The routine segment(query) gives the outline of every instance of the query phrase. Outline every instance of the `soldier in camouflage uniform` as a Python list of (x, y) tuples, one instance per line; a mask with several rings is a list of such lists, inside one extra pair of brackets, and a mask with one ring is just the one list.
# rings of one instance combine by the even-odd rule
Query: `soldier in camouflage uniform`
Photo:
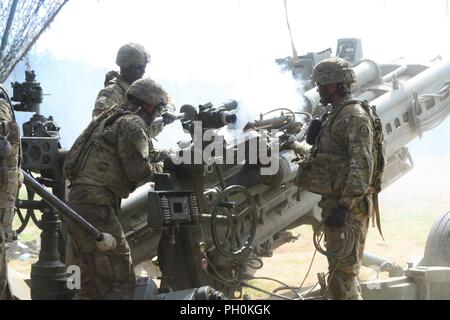
[(20, 170), (20, 129), (15, 121), (11, 105), (5, 91), (0, 86), (0, 163), (1, 167), (0, 172), (0, 300), (11, 298), (8, 281), (6, 254), (8, 243), (16, 239), (15, 233), (12, 229), (12, 222), (14, 214), (15, 200), (23, 180), (22, 174)]
[(327, 256), (329, 264), (328, 293), (332, 299), (361, 299), (361, 293), (357, 278), (362, 263), (362, 259), (369, 221), (373, 208), (372, 185), (378, 166), (376, 162), (377, 156), (374, 151), (374, 122), (375, 114), (364, 106), (364, 103), (354, 100), (351, 94), (351, 85), (355, 80), (355, 75), (349, 63), (341, 58), (331, 58), (318, 63), (314, 68), (312, 78), (317, 83), (322, 105), (331, 104), (331, 108), (321, 118), (322, 125), (306, 158), (300, 165), (297, 183), (302, 188), (322, 195), (319, 205), (324, 223), (325, 245), (328, 252), (337, 252), (346, 245), (345, 240), (341, 237), (345, 223), (353, 229), (355, 242), (353, 248), (348, 256), (337, 258), (332, 255)]
[(100, 91), (96, 100), (92, 116), (95, 117), (105, 110), (115, 105), (122, 106), (125, 102), (125, 94), (131, 83), (139, 79), (144, 75), (147, 64), (150, 62), (150, 56), (149, 54), (142, 45), (135, 43), (129, 43), (122, 46), (118, 51), (116, 59), (116, 63), (120, 68), (120, 73), (112, 71), (108, 72), (105, 78), (105, 88)]
[[(105, 252), (97, 249), (94, 241), (87, 237), (82, 229), (69, 222), (68, 231), (72, 239), (73, 261), (67, 261), (67, 265), (79, 265), (81, 270), (81, 290), (76, 294), (75, 299), (132, 299), (135, 286), (135, 277), (129, 247), (118, 218), (121, 199), (126, 198), (137, 187), (151, 180), (155, 173), (162, 172), (163, 166), (162, 162), (156, 163), (150, 157), (148, 128), (153, 120), (157, 109), (164, 106), (168, 100), (166, 92), (151, 79), (139, 79), (132, 84), (127, 91), (128, 110), (124, 108), (112, 108), (107, 115), (103, 113), (100, 119), (95, 118), (91, 121), (104, 121), (99, 127), (100, 132), (93, 133), (86, 143), (86, 152), (76, 175), (70, 175), (69, 204), (88, 221), (102, 232), (111, 233), (117, 240), (117, 248)], [(72, 148), (76, 147), (76, 142)]]
[[(121, 47), (118, 51), (116, 59), (116, 63), (120, 68), (120, 73), (113, 71), (106, 72), (104, 84), (105, 88), (100, 91), (97, 97), (92, 115), (92, 117), (95, 117), (105, 110), (114, 106), (121, 106), (126, 103), (126, 99), (125, 94), (130, 84), (144, 75), (146, 66), (150, 61), (150, 55), (141, 44), (134, 43), (128, 43)], [(164, 129), (164, 125), (169, 123), (174, 120), (172, 114), (167, 112), (162, 108), (156, 116), (165, 116), (165, 122), (159, 125), (154, 125), (150, 127), (149, 131), (150, 137), (155, 138)], [(170, 96), (168, 96), (168, 107), (174, 111)], [(150, 148), (154, 148), (150, 139)]]

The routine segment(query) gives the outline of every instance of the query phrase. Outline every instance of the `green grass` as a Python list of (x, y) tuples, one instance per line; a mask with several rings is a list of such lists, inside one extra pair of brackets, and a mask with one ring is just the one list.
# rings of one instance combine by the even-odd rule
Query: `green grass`
[[(40, 230), (33, 222), (30, 218), (26, 228), (22, 233), (17, 236), (20, 241), (30, 241), (34, 240), (39, 239), (40, 234)], [(16, 230), (21, 226), (21, 222), (17, 214), (16, 214), (13, 221), (13, 229)], [(19, 199), (27, 199), (27, 193), (25, 187), (22, 187), (19, 192)], [(42, 212), (35, 210), (34, 213), (39, 220)], [(22, 215), (25, 219), (26, 214), (26, 210), (21, 210)], [(34, 200), (40, 200), (41, 198), (36, 195)]]

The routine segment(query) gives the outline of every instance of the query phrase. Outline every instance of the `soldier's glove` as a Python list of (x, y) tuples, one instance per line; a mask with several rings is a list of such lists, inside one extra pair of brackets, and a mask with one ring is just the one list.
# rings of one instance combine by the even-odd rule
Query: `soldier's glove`
[(119, 73), (117, 71), (111, 70), (113, 71), (108, 71), (105, 75), (104, 86), (106, 87), (112, 83), (110, 83), (115, 77), (116, 79), (119, 75)]
[(289, 148), (293, 148), (294, 147), (296, 142), (298, 142), (298, 141), (295, 135), (289, 135), (289, 137), (287, 143), (287, 144)]
[(163, 173), (164, 171), (164, 163), (162, 162), (158, 162), (156, 163), (152, 163), (151, 165), (153, 173)]
[(326, 226), (335, 228), (339, 228), (343, 227), (348, 213), (348, 208), (340, 204), (338, 206), (331, 210), (330, 214), (329, 214), (324, 223)]
[(162, 115), (163, 119), (164, 125), (167, 125), (175, 121), (176, 119), (176, 115), (170, 112), (167, 112)]

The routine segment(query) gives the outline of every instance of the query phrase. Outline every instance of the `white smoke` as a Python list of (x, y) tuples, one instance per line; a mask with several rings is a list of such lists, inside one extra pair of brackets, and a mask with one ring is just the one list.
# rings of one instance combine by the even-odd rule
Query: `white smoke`
[[(261, 114), (264, 114), (276, 108), (287, 108), (293, 111), (299, 111), (305, 102), (302, 95), (303, 93), (300, 82), (294, 79), (290, 71), (282, 71), (280, 66), (273, 61), (266, 61), (250, 66), (247, 73), (241, 78), (237, 79), (233, 87), (232, 96), (239, 102), (237, 128), (242, 128), (247, 122), (251, 121), (258, 120)], [(269, 117), (278, 116), (280, 112), (269, 115)]]

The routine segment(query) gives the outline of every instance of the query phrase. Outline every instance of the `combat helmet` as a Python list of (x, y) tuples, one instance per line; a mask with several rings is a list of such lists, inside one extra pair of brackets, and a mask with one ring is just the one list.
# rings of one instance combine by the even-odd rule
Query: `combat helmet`
[(169, 101), (168, 95), (164, 89), (156, 82), (149, 78), (143, 78), (135, 81), (131, 84), (126, 93), (127, 98), (129, 97), (133, 97), (147, 104), (155, 106), (159, 106), (160, 105), (165, 106)]
[(353, 83), (357, 80), (354, 72), (350, 63), (345, 60), (341, 58), (329, 58), (320, 62), (314, 67), (312, 75), (312, 80), (316, 82), (319, 85), (325, 85), (335, 83)]
[(129, 43), (122, 46), (118, 51), (116, 59), (116, 63), (119, 67), (123, 68), (127, 68), (131, 66), (137, 64), (144, 65), (150, 62), (150, 55), (143, 46), (137, 43)]

